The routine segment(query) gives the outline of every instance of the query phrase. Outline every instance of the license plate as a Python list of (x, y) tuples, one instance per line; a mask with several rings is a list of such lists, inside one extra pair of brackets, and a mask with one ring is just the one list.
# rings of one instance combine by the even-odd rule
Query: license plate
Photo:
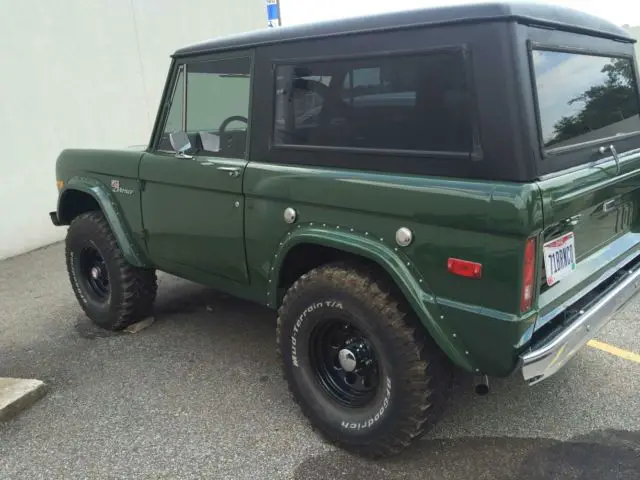
[(546, 280), (549, 286), (553, 285), (573, 272), (576, 267), (574, 233), (569, 233), (548, 242), (543, 245), (543, 250), (545, 266)]

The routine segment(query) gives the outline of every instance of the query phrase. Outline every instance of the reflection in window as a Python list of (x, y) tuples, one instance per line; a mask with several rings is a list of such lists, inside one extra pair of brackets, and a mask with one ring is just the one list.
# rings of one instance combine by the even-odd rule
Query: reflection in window
[(561, 147), (610, 137), (620, 134), (640, 131), (639, 101), (636, 86), (633, 65), (630, 59), (595, 56), (572, 53), (537, 50), (533, 50), (533, 59), (543, 140), (545, 147)]
[(285, 129), (285, 123), (294, 124), (303, 127), (317, 126), (317, 121), (324, 97), (321, 92), (326, 91), (331, 81), (331, 76), (323, 75), (316, 75), (306, 69), (296, 68), (288, 66), (278, 68), (276, 79), (276, 96), (275, 115), (276, 131)]
[(468, 90), (462, 54), (436, 52), (428, 54), (388, 56), (377, 58), (345, 60), (329, 60), (305, 64), (278, 66), (276, 70), (276, 90), (274, 139), (276, 144), (304, 145), (357, 148), (427, 151), (468, 152), (472, 151), (473, 137)]

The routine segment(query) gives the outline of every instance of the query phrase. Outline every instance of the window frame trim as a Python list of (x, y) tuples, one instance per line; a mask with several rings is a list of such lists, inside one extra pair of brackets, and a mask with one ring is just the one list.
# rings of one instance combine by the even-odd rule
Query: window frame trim
[[(578, 55), (630, 60), (635, 74), (637, 70), (636, 60), (634, 55), (600, 49), (581, 48), (567, 45), (535, 41), (527, 39), (527, 57), (529, 69), (529, 77), (534, 109), (536, 119), (537, 146), (542, 161), (546, 162), (565, 154), (587, 150), (591, 147), (607, 143), (616, 140), (626, 140), (640, 135), (640, 131), (630, 132), (619, 135), (615, 135), (564, 146), (547, 148), (544, 144), (541, 115), (536, 75), (533, 57), (534, 50), (574, 54)], [(634, 85), (636, 92), (636, 103), (640, 116), (640, 87), (636, 75), (634, 75)]]
[[(159, 149), (160, 140), (165, 131), (169, 116), (171, 112), (171, 109), (176, 99), (176, 94), (179, 84), (182, 83), (183, 90), (182, 94), (181, 127), (186, 132), (186, 85), (187, 65), (183, 63), (178, 65), (174, 79), (173, 88), (171, 91), (170, 97), (166, 104), (166, 108), (156, 141), (153, 151), (157, 153), (166, 153), (173, 154), (175, 153)], [(179, 82), (179, 78), (182, 73), (182, 82)]]
[(182, 62), (179, 63), (174, 60), (171, 65), (165, 83), (158, 110), (157, 111), (148, 145), (146, 151), (149, 153), (160, 154), (164, 154), (164, 151), (158, 150), (158, 146), (166, 125), (171, 107), (173, 103), (173, 99), (177, 85), (177, 78), (183, 66)]
[[(311, 152), (318, 151), (342, 153), (369, 154), (384, 156), (433, 157), (461, 160), (479, 161), (483, 159), (482, 145), (479, 132), (479, 115), (471, 55), (471, 50), (468, 43), (462, 43), (426, 48), (420, 48), (383, 50), (331, 56), (322, 55), (310, 57), (276, 57), (271, 60), (271, 87), (272, 95), (270, 124), (271, 128), (268, 138), (268, 151), (273, 153), (290, 151)], [(470, 149), (464, 152), (429, 150), (414, 150), (356, 147), (291, 144), (275, 144), (275, 119), (277, 95), (277, 69), (281, 66), (289, 66), (294, 67), (298, 64), (323, 63), (388, 57), (437, 55), (444, 53), (459, 54), (462, 60), (469, 99), (469, 116), (471, 123), (472, 136)]]
[(182, 122), (181, 126), (184, 132), (187, 132), (187, 111), (188, 105), (187, 101), (188, 69), (188, 64), (184, 63), (182, 66), (183, 80), (182, 84), (183, 88), (182, 101), (183, 102), (182, 109)]

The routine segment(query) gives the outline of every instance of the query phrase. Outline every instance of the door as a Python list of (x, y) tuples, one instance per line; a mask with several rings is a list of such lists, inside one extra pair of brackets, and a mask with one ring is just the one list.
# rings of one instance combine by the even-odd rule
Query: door
[[(178, 66), (174, 86), (169, 91), (171, 105), (163, 122), (157, 122), (162, 134), (154, 136), (157, 144), (141, 159), (140, 178), (142, 185), (142, 209), (148, 252), (158, 267), (188, 278), (200, 272), (241, 282), (248, 281), (244, 247), (242, 182), (247, 159), (248, 119), (251, 84), (251, 56), (209, 57), (202, 59), (192, 59)], [(186, 132), (190, 147), (177, 152), (172, 148), (171, 133), (174, 140)]]

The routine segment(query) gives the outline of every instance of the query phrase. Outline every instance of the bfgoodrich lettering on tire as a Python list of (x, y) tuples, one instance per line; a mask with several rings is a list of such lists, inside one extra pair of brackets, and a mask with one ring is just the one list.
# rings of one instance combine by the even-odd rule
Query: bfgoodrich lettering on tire
[(364, 455), (376, 457), (397, 453), (425, 431), (426, 427), (436, 421), (446, 400), (451, 380), (451, 369), (444, 356), (430, 340), (421, 334), (421, 329), (410, 326), (412, 320), (385, 288), (383, 279), (368, 271), (347, 265), (333, 264), (318, 268), (302, 276), (289, 290), (279, 311), (277, 338), (285, 376), (292, 395), (314, 427), (327, 439), (343, 448)]
[(156, 270), (137, 268), (127, 263), (103, 214), (97, 210), (79, 215), (72, 221), (67, 234), (65, 251), (67, 268), (73, 290), (81, 307), (90, 319), (100, 327), (111, 330), (120, 330), (151, 314), (157, 290)]

